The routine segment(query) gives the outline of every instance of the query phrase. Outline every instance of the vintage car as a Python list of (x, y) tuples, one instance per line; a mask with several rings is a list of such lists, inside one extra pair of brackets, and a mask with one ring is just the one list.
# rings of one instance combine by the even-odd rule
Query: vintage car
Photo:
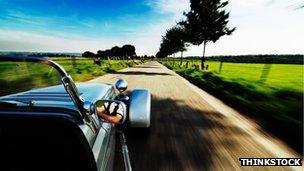
[[(6, 171), (33, 170), (50, 170), (54, 171), (77, 170), (89, 171), (112, 170), (113, 166), (115, 151), (120, 150), (125, 163), (125, 170), (132, 170), (125, 138), (123, 131), (131, 127), (135, 129), (148, 129), (150, 126), (150, 119), (151, 97), (149, 90), (143, 89), (135, 89), (131, 91), (127, 95), (122, 93), (127, 89), (127, 84), (124, 80), (119, 79), (114, 86), (109, 84), (85, 83), (81, 83), (75, 84), (67, 72), (58, 64), (47, 58), (25, 57), (0, 57), (0, 170)], [(123, 118), (120, 124), (114, 124), (96, 115), (96, 106), (101, 105), (106, 103), (114, 103), (121, 106)], [(116, 144), (120, 145), (121, 147), (114, 149)]]

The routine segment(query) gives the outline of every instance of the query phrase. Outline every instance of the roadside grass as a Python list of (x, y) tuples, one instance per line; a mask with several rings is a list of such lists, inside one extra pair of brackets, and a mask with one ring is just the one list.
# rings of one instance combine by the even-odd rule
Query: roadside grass
[[(304, 75), (304, 65), (296, 64), (271, 64), (270, 72), (267, 78), (266, 82), (264, 82), (265, 86), (277, 88), (279, 87), (282, 88), (291, 89), (299, 91), (303, 91), (304, 81), (303, 79)], [(208, 65), (208, 71), (212, 71), (220, 75), (228, 78), (243, 79), (251, 81), (258, 82), (262, 73), (265, 64), (257, 63), (239, 63), (223, 62), (221, 72), (219, 72), (220, 68), (220, 62), (216, 61), (206, 61), (206, 65)], [(183, 65), (181, 66), (185, 67), (187, 61), (189, 61), (188, 67), (193, 69), (192, 65), (196, 65), (200, 66), (201, 63), (200, 60), (190, 60), (184, 59)], [(175, 59), (175, 65), (180, 65), (179, 59)], [(173, 62), (168, 62), (171, 63)]]
[(0, 86), (1, 84), (0, 92), (0, 96), (19, 92), (28, 90), (32, 88), (46, 87), (47, 86), (58, 85), (60, 82), (60, 74), (54, 71), (51, 66), (45, 65), (38, 63), (15, 62), (0, 62)]
[[(282, 139), (297, 151), (302, 154), (303, 139), (302, 141), (303, 133), (303, 88), (301, 90), (293, 88), (289, 88), (278, 86), (276, 87), (258, 83), (257, 81), (253, 81), (241, 78), (232, 78), (228, 75), (220, 75), (219, 73), (211, 71), (202, 71), (181, 67), (181, 68), (176, 65), (172, 65), (172, 63), (165, 62), (164, 65), (187, 79), (191, 82), (222, 100), (248, 116), (254, 118), (261, 127), (269, 131), (273, 134)], [(281, 75), (284, 75), (283, 70)]]
[(87, 81), (96, 77), (101, 76), (107, 73), (112, 73), (121, 69), (133, 66), (142, 63), (140, 60), (129, 61), (117, 60), (110, 60), (112, 61), (105, 60), (101, 62), (101, 66), (94, 64), (92, 59), (84, 59), (82, 60), (76, 60), (74, 65), (72, 60), (54, 60), (58, 63), (71, 75), (74, 81), (78, 82)]
[[(0, 96), (7, 95), (20, 92), (29, 90), (33, 88), (39, 88), (62, 84), (60, 81), (61, 75), (50, 66), (38, 63), (20, 62), (1, 62), (0, 65)], [(104, 61), (103, 60), (100, 66), (95, 64), (92, 59), (81, 59), (73, 61), (69, 60), (56, 59), (55, 61), (59, 63), (72, 77), (75, 82), (79, 82), (86, 81), (105, 74), (108, 73), (114, 72), (118, 70), (136, 65), (143, 62), (139, 60), (129, 61), (118, 60)]]

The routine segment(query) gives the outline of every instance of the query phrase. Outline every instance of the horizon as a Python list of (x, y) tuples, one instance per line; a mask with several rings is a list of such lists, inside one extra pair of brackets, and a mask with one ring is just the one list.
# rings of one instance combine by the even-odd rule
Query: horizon
[[(158, 50), (161, 38), (165, 34), (166, 30), (173, 26), (183, 18), (183, 11), (189, 11), (189, 0), (158, 0), (154, 1), (150, 0), (137, 0), (119, 1), (102, 0), (104, 1), (90, 0), (81, 2), (68, 0), (64, 1), (56, 0), (49, 2), (38, 0), (9, 0), (0, 0), (0, 51), (28, 52), (73, 53), (82, 53), (85, 51), (91, 51), (96, 53), (96, 51), (110, 48), (116, 45), (121, 46), (124, 44), (133, 44), (136, 48), (137, 55), (154, 55)], [(206, 56), (230, 55), (283, 54), (304, 54), (304, 50), (302, 47), (304, 43), (304, 34), (300, 34), (304, 31), (304, 23), (300, 21), (304, 16), (304, 8), (298, 8), (304, 4), (299, 0), (292, 0), (287, 2), (283, 0), (250, 0), (245, 2), (241, 2), (237, 0), (230, 0), (226, 10), (230, 12), (229, 26), (238, 28), (231, 36), (225, 36), (215, 43), (208, 43)], [(187, 56), (201, 56), (202, 52), (202, 47), (192, 46), (184, 54)], [(48, 7), (47, 12), (44, 7)]]
[[(1, 57), (1, 53), (25, 53), (40, 54), (38, 53), (46, 54), (50, 53), (51, 54), (57, 54), (68, 55), (75, 54), (80, 55), (75, 57), (81, 57), (81, 56), (83, 52), (65, 52), (61, 51), (56, 52), (40, 51), (1, 51), (0, 49), (0, 55)], [(222, 57), (220, 56), (227, 57), (231, 56), (236, 57), (234, 56), (238, 57), (257, 56), (304, 56), (304, 54), (242, 54), (240, 55), (207, 55), (205, 56), (206, 58), (211, 57)], [(202, 55), (190, 55), (186, 56), (183, 56), (183, 58), (189, 58), (194, 57), (192, 58), (202, 57)], [(182, 56), (178, 56), (178, 54), (174, 57), (172, 55), (167, 57), (174, 58), (179, 58)], [(147, 54), (142, 54), (144, 55), (135, 55), (138, 56), (144, 56)], [(154, 56), (156, 55), (147, 55), (149, 57)], [(59, 55), (58, 57), (60, 57)]]

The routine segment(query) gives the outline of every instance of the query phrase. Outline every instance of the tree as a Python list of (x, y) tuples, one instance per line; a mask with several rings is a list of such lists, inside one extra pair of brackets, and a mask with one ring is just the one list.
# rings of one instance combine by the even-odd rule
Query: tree
[(204, 44), (203, 50), (203, 54), (202, 59), (201, 68), (204, 69), (205, 50), (207, 43), (211, 41), (215, 42), (221, 37), (225, 35), (230, 35), (236, 29), (234, 28), (231, 29), (227, 27), (229, 15), (223, 8), (228, 4), (228, 1), (221, 2), (221, 0), (190, 0), (190, 6), (191, 10), (189, 12), (184, 14), (187, 19), (179, 23), (181, 25), (185, 27), (189, 32), (189, 42), (194, 45), (199, 45)]
[(115, 46), (111, 48), (112, 57), (122, 57), (123, 56), (122, 49), (120, 48), (121, 47)]
[(93, 52), (87, 51), (83, 53), (82, 56), (83, 57), (88, 58), (96, 56), (95, 55)]
[(136, 50), (134, 46), (132, 45), (126, 44), (128, 45), (124, 45), (122, 48), (122, 50), (123, 56), (128, 57), (130, 57), (133, 61), (134, 56), (136, 56)]
[(155, 55), (159, 58), (162, 58), (167, 56), (173, 53), (173, 48), (171, 46), (173, 45), (169, 43), (171, 42), (164, 36), (162, 38), (162, 43), (160, 45), (159, 52)]
[(95, 58), (104, 59), (115, 57), (131, 57), (133, 59), (134, 56), (136, 56), (135, 47), (132, 45), (128, 44), (121, 47), (115, 46), (110, 49), (102, 50), (98, 50), (96, 55), (94, 55), (96, 54), (92, 55), (93, 53), (88, 51), (83, 54), (91, 57), (95, 56)]
[(106, 52), (105, 53), (106, 57), (113, 57), (115, 55), (112, 54), (112, 50), (108, 49), (104, 51)]
[(162, 37), (162, 42), (160, 46), (159, 52), (156, 55), (157, 58), (162, 58), (172, 54), (174, 54), (178, 52), (181, 52), (181, 63), (182, 65), (183, 53), (188, 45), (187, 43), (188, 35), (187, 30), (183, 27), (178, 25), (174, 27), (171, 27), (173, 28), (167, 30), (166, 35)]
[(183, 52), (188, 49), (185, 48), (190, 45), (187, 44), (188, 39), (187, 41), (188, 36), (187, 31), (184, 27), (178, 26), (176, 26), (168, 30), (167, 31), (166, 36), (165, 36), (168, 40), (171, 45), (170, 46), (172, 52), (174, 53), (181, 52), (181, 58), (180, 65), (182, 64), (183, 56)]
[(106, 51), (98, 50), (100, 51), (97, 51), (96, 57), (100, 59), (106, 59), (108, 55), (107, 55)]

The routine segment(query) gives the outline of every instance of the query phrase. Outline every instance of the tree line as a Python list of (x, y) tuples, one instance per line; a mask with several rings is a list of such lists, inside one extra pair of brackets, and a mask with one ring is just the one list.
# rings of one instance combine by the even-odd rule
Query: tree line
[(96, 54), (92, 52), (88, 51), (84, 52), (81, 57), (90, 58), (106, 59), (110, 58), (125, 59), (125, 58), (133, 60), (136, 55), (136, 50), (135, 46), (128, 44), (127, 45), (123, 45), (122, 47), (115, 46), (110, 49), (102, 50), (98, 50)]
[(1, 52), (0, 50), (0, 56), (21, 56), (38, 57), (76, 57), (80, 55), (79, 53), (67, 53), (61, 52), (63, 53), (59, 52), (58, 53), (54, 52)]
[(156, 55), (157, 58), (163, 58), (181, 51), (181, 64), (183, 57), (183, 52), (186, 51), (188, 46), (193, 45), (199, 45), (203, 44), (203, 55), (201, 58), (201, 69), (205, 68), (204, 64), (205, 58), (205, 51), (206, 45), (210, 42), (215, 42), (221, 37), (225, 35), (231, 35), (235, 31), (235, 27), (230, 29), (227, 25), (229, 21), (229, 12), (226, 12), (224, 8), (228, 5), (228, 1), (221, 2), (221, 0), (190, 0), (190, 12), (184, 12), (185, 19), (179, 22), (173, 27), (167, 30), (166, 34), (162, 38), (159, 50)]

